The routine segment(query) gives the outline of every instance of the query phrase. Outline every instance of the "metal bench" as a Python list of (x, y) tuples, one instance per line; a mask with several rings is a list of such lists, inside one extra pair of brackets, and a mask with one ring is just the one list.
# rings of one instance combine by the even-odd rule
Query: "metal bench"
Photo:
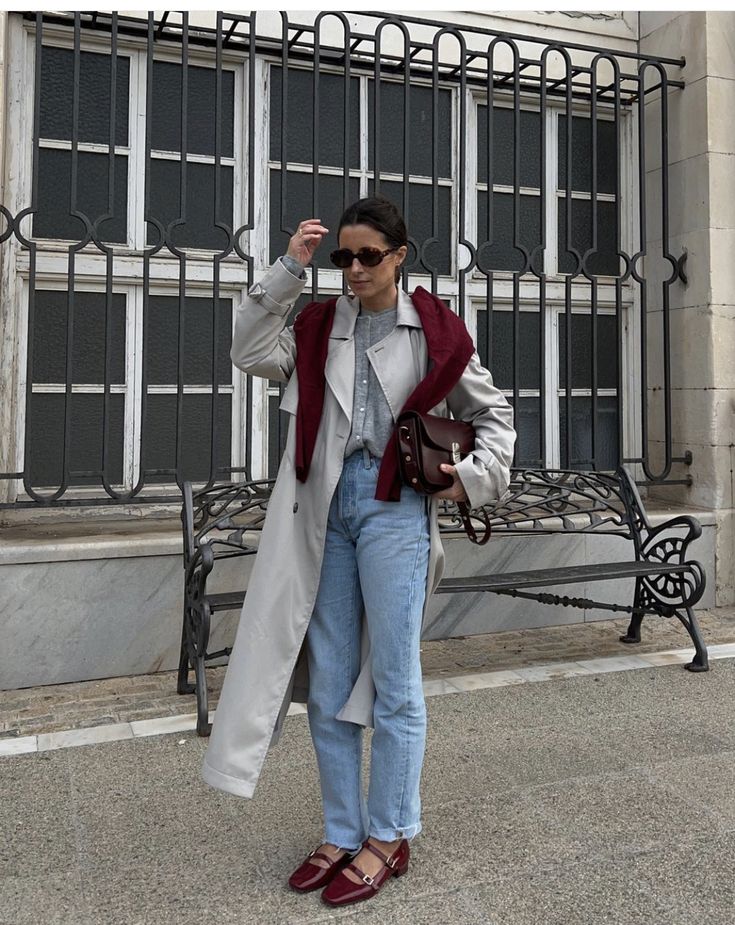
[[(623, 468), (613, 473), (515, 469), (508, 492), (496, 505), (486, 507), (495, 537), (567, 533), (611, 534), (631, 540), (634, 549), (631, 560), (516, 572), (444, 578), (435, 593), (489, 592), (535, 600), (546, 604), (608, 610), (632, 615), (626, 634), (620, 637), (623, 643), (640, 643), (640, 626), (646, 613), (679, 618), (694, 643), (695, 657), (684, 667), (695, 672), (708, 670), (708, 655), (693, 609), (705, 590), (705, 572), (699, 563), (687, 558), (689, 545), (702, 534), (698, 520), (681, 514), (656, 527), (651, 526), (635, 484)], [(205, 667), (208, 661), (229, 656), (230, 648), (208, 653), (211, 613), (240, 608), (246, 592), (208, 593), (207, 580), (218, 559), (254, 554), (257, 550), (256, 536), (263, 524), (272, 480), (215, 487), (193, 494), (191, 484), (185, 484), (183, 505), (185, 590), (178, 692), (197, 693), (198, 715), (197, 732), (205, 737), (210, 732)], [(632, 578), (636, 579), (632, 605), (616, 604), (554, 594), (545, 589), (555, 586)], [(443, 502), (439, 521), (443, 537), (459, 536), (462, 532), (461, 520), (454, 504)], [(196, 684), (189, 683), (189, 671), (194, 669)]]

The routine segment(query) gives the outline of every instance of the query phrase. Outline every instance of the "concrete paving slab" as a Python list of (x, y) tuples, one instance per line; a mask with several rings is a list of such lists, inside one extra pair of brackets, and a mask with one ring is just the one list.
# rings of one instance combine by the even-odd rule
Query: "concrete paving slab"
[(70, 784), (67, 756), (58, 752), (41, 755), (20, 755), (0, 760), (2, 807), (0, 811), (0, 868), (3, 878), (41, 877), (51, 873), (66, 874), (76, 868), (77, 846), (73, 812), (70, 805)]
[(735, 751), (726, 751), (716, 755), (699, 755), (694, 758), (687, 758), (660, 763), (652, 770), (652, 775), (660, 785), (678, 794), (697, 801), (714, 813), (721, 816), (731, 826), (735, 827)]
[(661, 849), (620, 856), (615, 863), (581, 860), (575, 864), (529, 871), (521, 887), (513, 877), (505, 877), (462, 893), (464, 900), (474, 904), (477, 922), (492, 925), (585, 925), (600, 923), (615, 925), (678, 925), (732, 925), (735, 894), (733, 883), (733, 833), (721, 836), (697, 838)]
[(81, 875), (77, 869), (63, 872), (18, 876), (3, 875), (0, 879), (0, 925), (68, 925), (102, 925), (102, 921), (89, 906), (83, 891)]
[[(318, 776), (305, 716), (288, 716), (282, 740), (269, 756), (254, 799), (245, 801), (207, 787), (198, 776), (206, 742), (190, 731), (1, 758), (0, 775), (3, 861), (13, 863), (0, 888), (0, 925), (190, 925), (205, 923), (251, 925), (307, 925), (343, 921), (454, 925), (639, 925), (727, 925), (734, 921), (735, 790), (732, 771), (735, 754), (730, 715), (735, 675), (732, 659), (706, 675), (692, 676), (673, 666), (472, 691), (428, 698), (429, 732), (423, 782), (423, 832), (413, 843), (409, 876), (391, 882), (374, 902), (332, 911), (314, 894), (303, 896), (286, 888), (287, 875), (322, 838)], [(371, 735), (363, 742), (367, 770)]]

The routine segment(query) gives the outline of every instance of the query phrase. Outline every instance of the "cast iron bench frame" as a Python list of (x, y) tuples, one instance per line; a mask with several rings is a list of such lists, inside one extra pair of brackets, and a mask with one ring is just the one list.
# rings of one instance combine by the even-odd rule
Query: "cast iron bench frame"
[[(691, 515), (678, 515), (653, 528), (634, 482), (624, 468), (612, 473), (554, 470), (514, 469), (508, 493), (496, 504), (484, 506), (495, 536), (537, 535), (563, 533), (615, 534), (633, 541), (634, 560), (442, 579), (436, 593), (488, 592), (535, 600), (547, 604), (630, 613), (631, 618), (626, 634), (619, 638), (624, 643), (640, 643), (640, 629), (644, 615), (677, 616), (695, 644), (695, 658), (684, 667), (693, 672), (708, 671), (708, 655), (693, 609), (704, 593), (706, 577), (700, 562), (687, 559), (688, 546), (702, 534), (701, 524)], [(195, 493), (190, 482), (184, 484), (182, 514), (184, 541), (184, 609), (177, 691), (197, 694), (197, 733), (203, 737), (210, 733), (205, 663), (230, 656), (231, 647), (208, 653), (212, 613), (242, 608), (245, 590), (213, 593), (206, 590), (209, 576), (218, 560), (255, 554), (274, 479), (215, 486)], [(633, 605), (607, 603), (528, 589), (635, 577)], [(443, 537), (464, 535), (456, 505), (443, 502), (439, 520)], [(189, 682), (189, 671), (195, 671), (195, 684)]]

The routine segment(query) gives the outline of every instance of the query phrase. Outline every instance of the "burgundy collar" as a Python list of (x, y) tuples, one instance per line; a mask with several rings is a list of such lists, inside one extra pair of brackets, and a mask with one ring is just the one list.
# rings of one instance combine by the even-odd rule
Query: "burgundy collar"
[[(336, 298), (325, 302), (312, 302), (299, 313), (294, 323), (299, 399), (296, 418), (296, 442), (295, 461), (297, 478), (304, 483), (307, 479), (322, 413), (326, 383), (325, 370), (330, 334), (335, 316)], [(417, 287), (411, 298), (418, 313), (427, 343), (430, 369), (405, 402), (402, 411), (412, 410), (427, 413), (447, 396), (460, 379), (474, 351), (474, 345), (463, 321), (438, 298), (421, 287)], [(400, 501), (401, 484), (395, 440), (389, 439), (381, 463), (375, 496), (376, 500)]]

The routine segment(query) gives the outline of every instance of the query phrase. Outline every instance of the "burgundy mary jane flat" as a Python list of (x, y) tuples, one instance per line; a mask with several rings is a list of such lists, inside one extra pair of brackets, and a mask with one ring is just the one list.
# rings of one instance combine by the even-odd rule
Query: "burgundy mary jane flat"
[[(342, 869), (332, 878), (321, 896), (322, 901), (331, 906), (341, 906), (369, 899), (376, 895), (387, 880), (394, 876), (401, 876), (408, 870), (410, 849), (408, 841), (403, 839), (390, 857), (367, 840), (362, 845), (383, 860), (385, 866), (372, 878), (351, 862), (342, 865)], [(355, 883), (344, 874), (344, 869), (350, 869), (360, 877), (360, 882)]]

